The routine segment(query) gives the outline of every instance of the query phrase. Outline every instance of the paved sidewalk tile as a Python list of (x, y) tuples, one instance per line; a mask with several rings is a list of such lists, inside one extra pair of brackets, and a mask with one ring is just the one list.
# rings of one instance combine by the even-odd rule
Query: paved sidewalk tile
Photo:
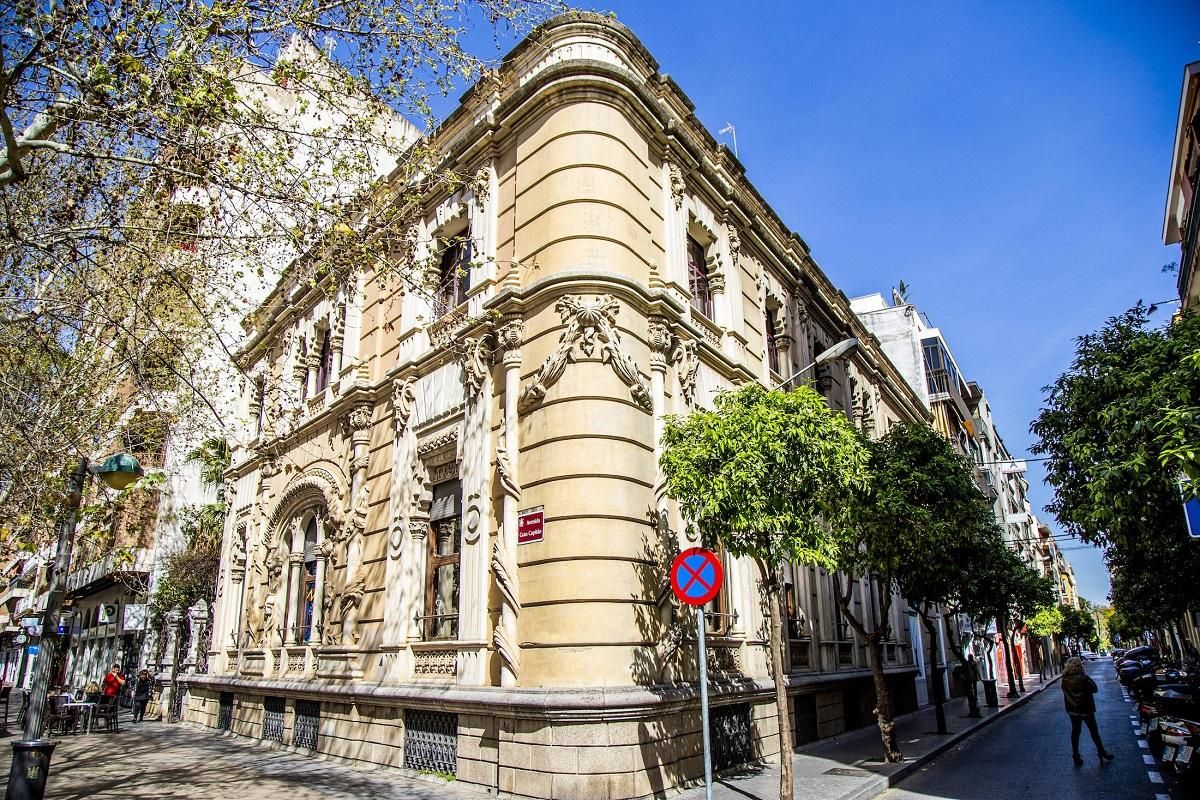
[[(291, 800), (386, 798), (398, 800), (479, 800), (487, 795), (432, 778), (427, 781), (387, 770), (350, 767), (319, 758), (268, 748), (250, 740), (223, 736), (212, 731), (189, 726), (160, 723), (129, 724), (123, 719), (119, 732), (61, 737), (52, 759), (46, 800), (82, 800), (87, 797), (108, 800), (214, 800), (250, 797), (281, 797)], [(0, 784), (7, 785), (14, 735), (0, 744), (4, 752), (0, 762)]]
[[(1011, 700), (1005, 697), (1007, 686), (1000, 684), (1000, 709), (982, 708), (983, 718), (968, 719), (966, 700), (961, 698), (949, 701), (945, 705), (948, 735), (936, 734), (935, 709), (929, 707), (897, 719), (898, 742), (905, 759), (896, 765), (882, 762), (882, 747), (877, 726), (873, 724), (843, 735), (804, 746), (793, 755), (793, 782), (796, 797), (808, 800), (867, 800), (878, 795), (922, 764), (989, 722), (1040, 691), (1054, 685), (1057, 677), (1048, 676), (1044, 683), (1035, 675), (1025, 678), (1026, 694)], [(776, 800), (779, 789), (779, 767), (771, 765), (714, 778), (713, 800)], [(700, 786), (689, 789), (679, 796), (681, 800), (701, 800), (705, 790)]]

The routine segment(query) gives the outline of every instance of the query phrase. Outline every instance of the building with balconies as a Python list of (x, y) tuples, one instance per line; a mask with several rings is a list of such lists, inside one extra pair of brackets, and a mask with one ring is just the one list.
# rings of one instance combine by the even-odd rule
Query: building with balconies
[[(634, 798), (661, 794), (701, 775), (696, 636), (665, 581), (671, 557), (694, 542), (664, 490), (658, 463), (664, 415), (710, 406), (716, 392), (752, 380), (771, 386), (795, 374), (827, 346), (853, 335), (863, 342), (858, 351), (814, 376), (829, 402), (867, 432), (881, 433), (898, 420), (928, 420), (928, 411), (808, 252), (751, 186), (736, 159), (699, 124), (686, 97), (628, 29), (603, 15), (573, 14), (550, 22), (510, 53), (499, 72), (468, 94), (432, 140), (464, 185), (383, 185), (409, 223), (420, 287), (383, 282), (368, 261), (348, 276), (314, 284), (289, 268), (254, 316), (238, 357), (247, 376), (242, 414), (249, 426), (228, 470), (228, 513), (209, 674), (183, 676), (185, 718), (240, 735), (368, 764), (453, 774), (460, 782), (521, 796)], [(725, 558), (726, 586), (706, 611), (716, 767), (779, 758), (758, 568), (751, 560)], [(787, 565), (789, 687), (799, 743), (871, 723), (873, 697), (864, 644), (839, 615), (830, 576), (809, 565)], [(916, 707), (911, 627), (897, 606), (884, 650), (887, 677), (901, 711)], [(853, 588), (856, 604), (882, 589), (865, 581)]]
[(1196, 276), (1200, 269), (1200, 248), (1196, 245), (1200, 234), (1200, 60), (1187, 65), (1184, 70), (1178, 118), (1174, 142), (1162, 238), (1165, 245), (1180, 245), (1177, 286), (1182, 307), (1189, 308), (1200, 305), (1200, 283)]

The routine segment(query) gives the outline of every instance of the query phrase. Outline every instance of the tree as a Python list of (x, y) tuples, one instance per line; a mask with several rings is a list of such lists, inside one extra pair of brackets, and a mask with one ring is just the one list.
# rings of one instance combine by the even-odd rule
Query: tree
[[(0, 220), (6, 235), (0, 254), (0, 444), (0, 514), (10, 545), (38, 549), (65, 489), (60, 468), (70, 457), (112, 447), (129, 412), (146, 407), (182, 420), (193, 406), (223, 424), (219, 408), (209, 402), (215, 378), (203, 370), (198, 351), (232, 352), (249, 282), (272, 281), (270, 270), (287, 266), (314, 282), (338, 282), (370, 262), (381, 279), (421, 283), (406, 211), (412, 199), (437, 186), (452, 191), (470, 180), (456, 165), (440, 162), (428, 133), (437, 127), (432, 98), (488, 74), (490, 63), (467, 49), (474, 32), (523, 31), (560, 6), (553, 0), (437, 0), (420, 3), (356, 0), (256, 4), (137, 0), (110, 5), (68, 0), (49, 4), (11, 3), (0, 17)], [(378, 175), (390, 175), (389, 189), (371, 186)]]
[(731, 556), (753, 558), (762, 568), (769, 606), (771, 659), (779, 725), (781, 761), (780, 798), (792, 798), (791, 754), (792, 744), (786, 692), (782, 628), (784, 584), (781, 567), (786, 561), (815, 564), (831, 570), (837, 565), (837, 531), (849, 523), (850, 507), (845, 498), (866, 488), (868, 459), (858, 436), (844, 416), (831, 410), (824, 398), (806, 386), (784, 394), (753, 384), (717, 396), (714, 410), (699, 410), (686, 417), (667, 417), (660, 462), (669, 496), (676, 500), (689, 529), (698, 531), (706, 547), (723, 547)]
[(1151, 328), (1148, 310), (1140, 304), (1107, 322), (1100, 331), (1080, 337), (1072, 365), (1047, 389), (1046, 404), (1030, 428), (1040, 438), (1031, 450), (1046, 456), (1047, 481), (1055, 488), (1055, 499), (1048, 507), (1068, 533), (1103, 547), (1113, 578), (1113, 600), (1130, 618), (1149, 628), (1168, 623), (1187, 610), (1200, 608), (1200, 587), (1193, 577), (1200, 572), (1200, 542), (1189, 540), (1183, 526), (1178, 479), (1182, 473), (1195, 474), (1198, 450), (1196, 404), (1200, 394), (1200, 316), (1186, 311), (1164, 328)]
[[(938, 732), (945, 732), (937, 614), (940, 607), (955, 598), (969, 579), (969, 551), (975, 535), (992, 518), (965, 459), (954, 450), (948, 439), (921, 422), (895, 424), (884, 437), (869, 443), (871, 486), (856, 507), (852, 534), (843, 541), (838, 564), (845, 574), (846, 585), (837, 587), (842, 614), (866, 641), (877, 695), (877, 714), (886, 758), (896, 762), (902, 757), (896, 744), (890, 697), (883, 671), (882, 648), (890, 632), (887, 627), (896, 588), (923, 619), (929, 638), (929, 662), (933, 669), (931, 689), (937, 711)], [(881, 591), (874, 593), (875, 607), (854, 614), (852, 583), (864, 577), (877, 580)], [(868, 615), (884, 623), (870, 625)]]
[(1052, 581), (1024, 562), (1015, 552), (1005, 546), (995, 565), (999, 581), (998, 590), (994, 597), (997, 628), (1002, 638), (1002, 644), (1005, 649), (1005, 662), (1009, 686), (1009, 696), (1016, 696), (1018, 685), (1023, 692), (1023, 676), (1019, 669), (1014, 676), (1015, 635), (1025, 626), (1026, 620), (1036, 614), (1038, 610), (1054, 602), (1055, 593)]
[[(1087, 607), (1077, 608), (1063, 604), (1060, 608), (1063, 618), (1062, 634), (1073, 644), (1072, 651), (1077, 653), (1083, 645), (1091, 646), (1093, 641), (1097, 639), (1097, 631), (1094, 618)], [(1081, 599), (1081, 606), (1088, 601)]]

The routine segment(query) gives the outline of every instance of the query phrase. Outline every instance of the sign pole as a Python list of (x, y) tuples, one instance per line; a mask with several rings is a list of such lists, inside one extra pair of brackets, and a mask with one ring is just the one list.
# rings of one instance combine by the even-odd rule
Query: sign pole
[(703, 607), (696, 607), (697, 632), (699, 647), (699, 658), (701, 705), (701, 717), (703, 744), (703, 751), (705, 782), (705, 800), (712, 800), (712, 780), (711, 749), (709, 727), (709, 710), (707, 684), (707, 665), (705, 635), (705, 621)]

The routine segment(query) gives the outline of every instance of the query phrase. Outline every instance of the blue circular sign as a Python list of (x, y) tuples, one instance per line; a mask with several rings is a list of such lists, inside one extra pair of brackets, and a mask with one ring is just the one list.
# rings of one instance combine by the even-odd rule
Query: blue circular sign
[(711, 551), (701, 548), (691, 548), (680, 553), (673, 562), (670, 572), (671, 586), (677, 598), (683, 603), (694, 606), (702, 606), (714, 599), (720, 591), (723, 578), (723, 570), (719, 558)]

